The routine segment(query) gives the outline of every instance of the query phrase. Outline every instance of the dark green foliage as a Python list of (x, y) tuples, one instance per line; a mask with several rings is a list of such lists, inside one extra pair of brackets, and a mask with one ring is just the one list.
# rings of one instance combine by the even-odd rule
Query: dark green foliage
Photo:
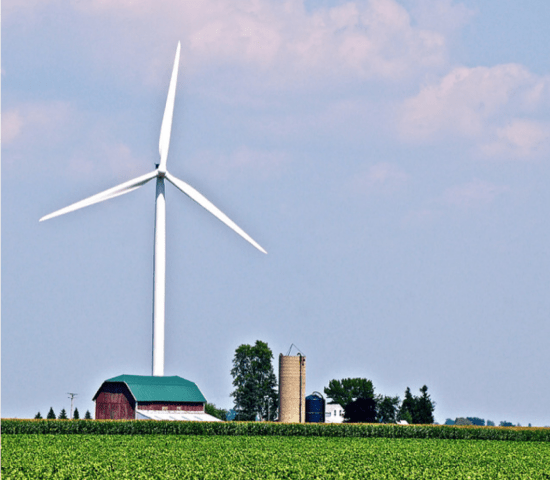
[(512, 427), (514, 426), (513, 423), (506, 421), (501, 421), (499, 425), (501, 427)]
[(73, 415), (73, 419), (77, 420), (81, 418), (80, 417), (79, 413), (78, 408), (75, 408)]
[(455, 421), (449, 418), (447, 418), (444, 424), (445, 425), (455, 425)]
[(393, 397), (387, 396), (378, 395), (376, 401), (376, 421), (383, 423), (396, 423), (397, 419), (398, 409), (399, 411), (400, 400), (398, 396)]
[(399, 410), (398, 415), (398, 419), (407, 421), (411, 425), (413, 422), (415, 406), (416, 406), (415, 400), (411, 392), (409, 387), (407, 387), (405, 393), (404, 398)]
[(495, 425), (494, 421), (490, 420), (487, 420), (486, 425), (489, 426), (495, 426)]
[(330, 399), (332, 403), (336, 403), (340, 405), (345, 409), (347, 405), (359, 398), (370, 398), (374, 399), (374, 389), (372, 381), (362, 378), (346, 378), (341, 380), (331, 380), (328, 385), (324, 390), (325, 395)]
[(467, 418), (461, 417), (457, 417), (455, 420), (455, 425), (460, 426), (466, 426), (473, 425), (473, 423)]
[(332, 379), (324, 390), (325, 395), (334, 403), (341, 405), (344, 410), (345, 421), (350, 423), (365, 422), (376, 422), (376, 403), (372, 381), (364, 378), (347, 378), (340, 380)]
[(44, 417), (42, 417), (40, 412), (39, 412), (35, 415), (34, 419), (41, 419)]
[(88, 409), (85, 414), (85, 415), (84, 419), (87, 420), (91, 420), (92, 418), (90, 413)]
[(427, 393), (428, 387), (424, 385), (420, 390), (421, 396), (417, 397), (413, 396), (408, 386), (405, 392), (405, 397), (399, 410), (398, 417), (399, 420), (405, 420), (409, 423), (416, 424), (433, 424), (434, 420), (433, 413), (435, 409), (435, 402), (432, 401), (429, 394)]
[(235, 421), (236, 417), (236, 411), (232, 408), (228, 410), (227, 417), (227, 421)]
[(224, 409), (217, 408), (214, 404), (211, 404), (207, 402), (205, 405), (205, 413), (206, 413), (215, 417), (221, 420), (226, 421), (227, 419), (228, 411)]
[(236, 420), (255, 420), (257, 415), (263, 420), (274, 420), (277, 416), (278, 400), (277, 383), (272, 364), (273, 354), (267, 343), (257, 340), (254, 346), (243, 344), (236, 349), (231, 372), (235, 389), (230, 395), (234, 397)]
[(434, 424), (434, 418), (433, 413), (435, 409), (435, 403), (431, 400), (430, 396), (427, 392), (428, 388), (425, 384), (421, 389), (420, 387), (421, 396), (415, 398), (416, 404), (416, 416), (413, 415), (413, 423), (422, 424)]
[(349, 403), (345, 408), (345, 421), (351, 423), (374, 423), (376, 420), (376, 401), (372, 398), (361, 398), (361, 397)]
[(52, 419), (56, 419), (56, 416), (54, 412), (53, 407), (51, 407), (48, 413), (46, 418), (52, 420)]
[(550, 428), (536, 428), (467, 427), (428, 425), (362, 424), (289, 424), (266, 422), (187, 422), (128, 420), (97, 420), (93, 421), (77, 420), (71, 422), (61, 421), (3, 419), (2, 424), (2, 434), (56, 434), (60, 435), (73, 434), (112, 435), (213, 435), (246, 436), (286, 436), (309, 437), (353, 437), (422, 438), (521, 441), (537, 441), (550, 442)]
[(473, 424), (471, 425), (481, 426), (485, 426), (485, 420), (478, 417), (467, 417), (467, 419)]
[(68, 419), (66, 412), (67, 411), (63, 408), (60, 413), (58, 417), (58, 419), (64, 419), (62, 420)]

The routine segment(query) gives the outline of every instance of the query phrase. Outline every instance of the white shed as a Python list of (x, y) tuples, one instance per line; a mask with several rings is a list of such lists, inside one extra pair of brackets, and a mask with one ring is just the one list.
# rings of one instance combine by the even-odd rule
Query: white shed
[(334, 403), (328, 404), (328, 402), (325, 406), (325, 423), (343, 423), (344, 419), (344, 410), (342, 406), (338, 404)]

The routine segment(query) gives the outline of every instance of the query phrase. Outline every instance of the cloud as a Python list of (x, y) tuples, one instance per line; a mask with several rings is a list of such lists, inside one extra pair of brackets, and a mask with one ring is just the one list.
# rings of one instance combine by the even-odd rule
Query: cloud
[(72, 114), (72, 108), (69, 103), (65, 102), (54, 101), (50, 102), (24, 103), (10, 109), (2, 114), (2, 144), (8, 146), (12, 146), (20, 142), (25, 142), (26, 144), (43, 135), (47, 135), (53, 141), (59, 139), (59, 133), (68, 122)]
[(20, 134), (22, 130), (23, 126), (23, 119), (19, 110), (13, 109), (3, 114), (2, 117), (1, 131), (2, 135), (2, 144), (7, 145), (13, 142)]
[[(525, 67), (515, 64), (507, 64), (491, 67), (460, 67), (454, 69), (437, 83), (423, 87), (417, 95), (406, 100), (401, 107), (399, 128), (403, 137), (414, 141), (429, 142), (451, 137), (467, 138), (477, 143), (480, 150), (487, 155), (494, 155), (505, 150), (513, 150), (518, 157), (534, 153), (544, 141), (545, 130), (540, 123), (528, 119), (520, 120), (520, 116), (539, 115), (549, 103), (550, 79), (546, 77), (540, 77), (528, 71)], [(527, 134), (526, 139), (520, 140), (521, 134)]]
[(46, 102), (22, 103), (6, 111), (2, 116), (2, 138), (4, 167), (9, 168), (15, 165), (19, 167), (37, 169), (44, 167), (48, 168), (51, 161), (63, 165), (65, 173), (74, 178), (92, 175), (107, 175), (124, 176), (130, 174), (139, 174), (145, 162), (133, 154), (128, 146), (112, 138), (111, 128), (104, 118), (96, 118), (88, 112), (78, 110), (68, 102)]
[(550, 150), (550, 123), (521, 119), (515, 119), (506, 126), (496, 129), (493, 140), (481, 146), (482, 151), (487, 157), (527, 159), (547, 155)]
[(416, 23), (422, 28), (431, 30), (445, 34), (446, 36), (460, 30), (475, 15), (475, 11), (461, 3), (457, 3), (453, 0), (409, 0), (404, 3), (409, 5), (409, 10)]
[[(446, 63), (447, 53), (446, 34), (442, 29), (419, 27), (404, 6), (395, 0), (357, 0), (326, 7), (306, 8), (304, 0), (245, 0), (238, 2), (227, 0), (203, 0), (199, 2), (140, 0), (82, 0), (70, 3), (72, 9), (81, 15), (79, 21), (96, 22), (107, 19), (114, 28), (104, 31), (108, 34), (95, 39), (94, 45), (101, 50), (102, 62), (118, 65), (107, 57), (125, 52), (132, 58), (131, 52), (145, 49), (156, 68), (160, 49), (178, 39), (182, 40), (182, 55), (189, 72), (199, 72), (217, 65), (251, 67), (267, 73), (265, 80), (289, 86), (298, 79), (317, 77), (338, 81), (346, 78), (365, 79), (399, 80), (418, 73), (427, 68), (438, 68)], [(460, 7), (446, 3), (446, 7), (437, 11), (447, 19), (455, 9), (457, 18), (463, 16)], [(55, 0), (33, 1), (34, 8), (60, 8)], [(143, 35), (144, 30), (156, 32), (153, 41), (149, 35)], [(110, 48), (101, 48), (102, 43), (108, 44)], [(14, 7), (16, 13), (25, 7)]]
[(445, 203), (464, 208), (472, 208), (492, 203), (497, 197), (507, 192), (509, 187), (495, 185), (491, 183), (477, 179), (475, 179), (470, 182), (450, 188), (444, 192), (443, 201)]
[(371, 166), (365, 171), (355, 177), (352, 182), (352, 190), (358, 193), (375, 194), (391, 194), (398, 190), (405, 185), (409, 178), (409, 175), (397, 166), (384, 162), (382, 162)]

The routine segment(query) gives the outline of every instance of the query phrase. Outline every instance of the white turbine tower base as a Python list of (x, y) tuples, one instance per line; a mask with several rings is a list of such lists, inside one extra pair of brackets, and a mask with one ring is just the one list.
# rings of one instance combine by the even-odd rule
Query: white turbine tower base
[(153, 300), (152, 376), (164, 376), (165, 314), (166, 249), (166, 214), (165, 179), (212, 214), (263, 253), (267, 253), (264, 249), (230, 219), (199, 192), (185, 182), (170, 174), (166, 168), (170, 139), (180, 54), (180, 43), (178, 43), (159, 139), (159, 150), (160, 160), (154, 171), (99, 193), (42, 217), (41, 221), (62, 215), (130, 192), (140, 187), (156, 177), (154, 266), (153, 281), (154, 285)]

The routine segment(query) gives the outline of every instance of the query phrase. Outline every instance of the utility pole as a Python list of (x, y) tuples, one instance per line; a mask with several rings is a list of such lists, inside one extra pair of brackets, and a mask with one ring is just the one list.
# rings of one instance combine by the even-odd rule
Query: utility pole
[(71, 397), (67, 397), (71, 399), (71, 402), (70, 417), (69, 417), (72, 421), (73, 417), (73, 400), (76, 395), (79, 395), (76, 393), (69, 393), (68, 391), (68, 395)]

